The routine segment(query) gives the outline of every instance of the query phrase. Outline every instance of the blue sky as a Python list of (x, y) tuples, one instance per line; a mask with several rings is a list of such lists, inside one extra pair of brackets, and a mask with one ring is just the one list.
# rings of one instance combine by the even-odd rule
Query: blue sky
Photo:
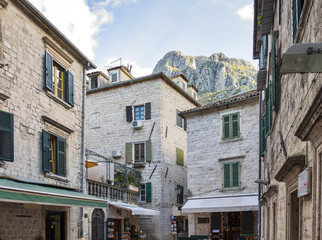
[[(169, 50), (180, 50), (184, 55), (197, 56), (202, 55), (209, 56), (214, 53), (222, 52), (229, 57), (240, 58), (252, 61), (252, 37), (253, 29), (252, 0), (116, 0), (97, 0), (93, 1), (77, 0), (29, 0), (54, 24), (86, 55), (98, 66), (99, 70), (106, 71), (106, 66), (112, 66), (111, 61), (122, 58), (122, 65), (132, 64), (134, 77), (150, 74), (157, 63)], [(60, 6), (60, 2), (65, 6), (65, 10), (61, 10), (58, 18), (56, 5)]]

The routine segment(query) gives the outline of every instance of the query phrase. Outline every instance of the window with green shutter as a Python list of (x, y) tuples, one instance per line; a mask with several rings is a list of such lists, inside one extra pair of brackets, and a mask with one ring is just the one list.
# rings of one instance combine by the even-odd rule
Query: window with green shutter
[(178, 148), (176, 148), (176, 164), (180, 166), (184, 166), (184, 151), (182, 149)]
[(45, 76), (45, 88), (52, 92), (55, 96), (59, 98), (73, 106), (74, 106), (74, 91), (73, 74), (62, 66), (46, 51), (45, 54), (45, 67), (46, 71)]
[(224, 163), (223, 166), (223, 188), (232, 188), (239, 187), (240, 185), (240, 162), (235, 162), (231, 163)]
[(223, 115), (222, 118), (222, 139), (224, 140), (240, 138), (240, 118), (239, 113), (233, 113), (235, 114)]
[(149, 181), (148, 183), (144, 183), (140, 184), (140, 201), (143, 202), (148, 202), (148, 203), (152, 202), (152, 185)]
[(14, 124), (14, 119), (13, 114), (1, 111), (0, 112), (0, 160), (13, 162), (14, 160)]
[(152, 144), (150, 139), (143, 142), (139, 142), (135, 143), (129, 142), (125, 144), (126, 162), (128, 164), (134, 163), (137, 166), (144, 166), (143, 163), (147, 162), (151, 162), (152, 156)]
[(295, 42), (295, 38), (298, 30), (301, 14), (303, 9), (304, 1), (305, 0), (293, 0), (292, 5), (292, 38), (293, 42)]
[(272, 105), (271, 92), (271, 88), (272, 84), (270, 83), (269, 83), (265, 91), (265, 114), (264, 112), (265, 120), (265, 136), (267, 137), (269, 135), (272, 125)]
[(42, 133), (42, 167), (43, 171), (52, 173), (61, 176), (65, 177), (66, 175), (66, 140), (62, 138), (50, 133), (43, 130)]
[(91, 80), (91, 89), (99, 88), (98, 87), (98, 77), (96, 76), (94, 77), (92, 77)]

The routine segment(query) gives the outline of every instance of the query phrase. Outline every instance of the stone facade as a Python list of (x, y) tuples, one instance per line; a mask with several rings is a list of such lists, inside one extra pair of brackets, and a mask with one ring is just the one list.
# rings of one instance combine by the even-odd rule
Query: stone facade
[[(38, 183), (42, 182), (52, 186), (66, 187), (78, 190), (82, 188), (82, 115), (84, 94), (83, 93), (83, 74), (89, 62), (88, 68), (96, 67), (83, 55), (56, 29), (27, 1), (10, 1), (0, 1), (0, 47), (0, 62), (5, 65), (0, 69), (1, 80), (0, 85), (0, 111), (12, 114), (13, 118), (14, 158), (10, 161), (0, 161), (0, 178), (9, 178), (18, 181), (22, 179), (27, 182), (34, 181)], [(16, 203), (3, 202), (0, 195), (0, 239), (36, 239), (46, 235), (45, 228), (46, 211), (58, 211), (66, 213), (66, 239), (75, 239), (79, 236), (80, 218), (79, 207), (50, 206), (45, 204), (38, 205), (24, 202)], [(45, 79), (45, 51), (49, 52), (58, 63), (73, 74), (74, 80), (73, 88), (74, 92), (72, 105), (57, 97), (50, 91), (44, 89)], [(66, 140), (66, 176), (63, 177), (43, 170), (42, 161), (42, 133), (43, 129)]]
[[(214, 198), (214, 203), (216, 202), (215, 198), (220, 196), (229, 198), (238, 196), (242, 197), (250, 194), (257, 200), (258, 185), (254, 182), (258, 177), (258, 154), (259, 136), (258, 129), (259, 125), (258, 120), (258, 112), (259, 108), (258, 99), (258, 94), (254, 91), (242, 95), (230, 98), (194, 109), (189, 110), (182, 113), (187, 120), (188, 146), (187, 161), (187, 180), (189, 196), (188, 202), (192, 199), (197, 199)], [(189, 213), (189, 235), (207, 235), (212, 231), (211, 226), (211, 220), (207, 223), (202, 222), (198, 223), (198, 218), (206, 218), (211, 219), (211, 211), (204, 209), (193, 213)], [(223, 118), (231, 114), (239, 114), (239, 137), (232, 139), (224, 139), (223, 132)], [(239, 162), (240, 170), (238, 187), (224, 187), (224, 164), (229, 164), (235, 162)], [(257, 211), (253, 210), (252, 214), (253, 220), (253, 232), (257, 234)], [(231, 212), (222, 208), (222, 212)], [(239, 211), (246, 211), (241, 207)], [(186, 211), (184, 205), (183, 212)], [(253, 208), (256, 208), (257, 202)]]
[[(177, 109), (180, 111), (192, 108), (198, 106), (197, 102), (164, 75), (162, 73), (122, 82), (91, 91), (87, 92), (86, 106), (87, 114), (85, 123), (86, 129), (85, 140), (86, 138), (86, 147), (90, 149), (100, 151), (102, 155), (112, 158), (111, 151), (116, 150), (121, 150), (121, 156), (114, 159), (117, 163), (125, 164), (129, 167), (134, 167), (133, 163), (126, 163), (126, 142), (143, 142), (150, 139), (152, 144), (151, 155), (151, 161), (136, 169), (142, 172), (142, 183), (146, 183), (150, 182), (152, 186), (152, 197), (151, 202), (140, 202), (142, 207), (153, 209), (160, 211), (160, 215), (152, 217), (141, 217), (140, 222), (140, 229), (147, 233), (148, 239), (169, 239), (171, 231), (170, 217), (174, 206), (178, 207), (175, 188), (179, 185), (184, 187), (184, 194), (187, 195), (186, 186), (186, 167), (177, 165), (176, 162), (176, 148), (178, 147), (184, 151), (184, 156), (186, 156), (186, 132), (176, 124), (177, 116)], [(146, 103), (151, 103), (151, 119), (142, 120), (143, 127), (137, 129), (133, 128), (131, 122), (127, 122), (126, 111), (126, 106), (136, 106), (145, 104)], [(99, 124), (92, 124), (98, 118), (92, 119), (95, 113), (100, 116)], [(113, 172), (109, 178), (113, 180)]]
[[(277, 1), (275, 5), (261, 5), (260, 1), (255, 1), (255, 14), (259, 15), (262, 8), (267, 9), (274, 20), (256, 28), (254, 47), (258, 50), (261, 45), (259, 39), (263, 36), (267, 36), (268, 42), (268, 54), (260, 56), (259, 51), (254, 50), (254, 57), (267, 60), (267, 65), (263, 65), (263, 71), (267, 72), (267, 77), (263, 78), (264, 89), (270, 88), (272, 94), (262, 91), (263, 108), (262, 113), (271, 113), (271, 124), (267, 124), (270, 128), (262, 138), (265, 145), (262, 154), (262, 178), (269, 181), (268, 185), (263, 185), (261, 195), (262, 199), (261, 238), (266, 240), (271, 239), (321, 239), (322, 234), (321, 229), (321, 148), (322, 144), (321, 115), (322, 77), (321, 73), (285, 74), (279, 75), (280, 66), (286, 63), (282, 58), (288, 48), (297, 43), (321, 43), (322, 38), (321, 23), (322, 6), (320, 1), (313, 0), (304, 2), (302, 7), (300, 1)], [(307, 169), (310, 174), (309, 178), (303, 186), (297, 177), (305, 173)], [(270, 99), (272, 106), (271, 110), (264, 107), (266, 99)], [(293, 16), (292, 6), (298, 5), (299, 13)], [(273, 56), (276, 51), (275, 59), (268, 56)], [(303, 190), (309, 190), (306, 195)], [(298, 26), (294, 25), (298, 19)], [(265, 30), (263, 25), (268, 26)]]

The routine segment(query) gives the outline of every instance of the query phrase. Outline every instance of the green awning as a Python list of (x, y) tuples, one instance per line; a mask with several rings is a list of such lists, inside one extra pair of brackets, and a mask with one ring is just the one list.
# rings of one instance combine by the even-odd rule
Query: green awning
[(0, 201), (12, 202), (27, 203), (40, 204), (45, 205), (68, 206), (93, 207), (98, 207), (102, 208), (107, 207), (107, 202), (106, 200), (71, 190), (63, 189), (47, 185), (46, 187), (42, 185), (16, 181), (7, 179), (0, 178)]

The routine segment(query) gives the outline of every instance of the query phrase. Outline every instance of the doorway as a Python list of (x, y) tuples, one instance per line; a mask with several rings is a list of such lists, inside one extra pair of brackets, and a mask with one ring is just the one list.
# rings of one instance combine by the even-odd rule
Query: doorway
[(46, 240), (65, 240), (65, 212), (47, 211), (46, 212)]
[(102, 209), (96, 209), (93, 211), (92, 218), (92, 240), (104, 240), (104, 213)]
[(298, 193), (297, 190), (291, 193), (291, 197), (290, 216), (290, 239), (295, 240), (299, 239), (299, 200), (297, 194)]
[(122, 229), (121, 226), (121, 221), (123, 220), (119, 219), (113, 219), (114, 223), (114, 240), (121, 240), (121, 233)]

